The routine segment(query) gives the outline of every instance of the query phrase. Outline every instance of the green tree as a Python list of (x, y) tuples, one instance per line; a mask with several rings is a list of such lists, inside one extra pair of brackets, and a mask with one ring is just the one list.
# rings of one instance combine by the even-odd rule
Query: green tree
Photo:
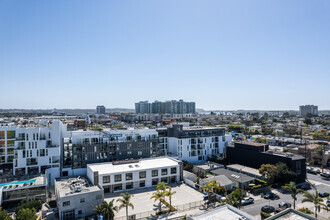
[(3, 220), (11, 220), (13, 219), (9, 216), (7, 211), (3, 209), (2, 208), (0, 205), (0, 219)]
[(161, 214), (162, 210), (162, 208), (161, 210), (162, 204), (162, 199), (163, 199), (165, 195), (163, 191), (158, 190), (156, 191), (152, 194), (152, 195), (150, 199), (154, 199), (155, 203), (158, 199), (159, 201), (159, 208)]
[(33, 207), (32, 209), (26, 208), (21, 208), (16, 214), (16, 220), (36, 220), (37, 218), (36, 211)]
[(32, 209), (33, 207), (36, 211), (37, 212), (41, 210), (42, 206), (42, 202), (39, 200), (34, 200), (28, 201), (22, 200), (24, 201), (21, 201), (20, 205), (16, 208), (15, 212), (18, 213), (20, 209), (25, 208)]
[(172, 188), (170, 187), (169, 186), (168, 191), (165, 192), (165, 195), (169, 197), (170, 207), (170, 212), (172, 208), (171, 202), (172, 198), (172, 197), (176, 192), (177, 191), (172, 191)]
[(325, 166), (324, 162), (324, 158), (325, 152), (327, 148), (328, 147), (319, 145), (316, 149), (315, 151), (316, 155), (318, 155), (320, 157), (321, 161), (321, 166), (322, 172), (323, 174), (324, 164)]
[(275, 165), (276, 167), (276, 174), (274, 180), (274, 182), (278, 183), (279, 185), (283, 185), (290, 182), (291, 181), (295, 181), (296, 177), (296, 173), (289, 169), (285, 163), (281, 162), (280, 162)]
[(295, 202), (297, 199), (297, 195), (300, 194), (304, 193), (304, 190), (300, 189), (297, 189), (296, 187), (296, 183), (294, 182), (289, 182), (291, 183), (287, 184), (284, 186), (282, 188), (289, 192), (293, 200), (293, 207), (295, 210)]
[(260, 168), (259, 169), (259, 173), (264, 177), (268, 184), (272, 184), (276, 175), (277, 169), (275, 165), (269, 164), (262, 164)]
[(122, 198), (117, 199), (117, 202), (120, 202), (121, 204), (119, 207), (119, 209), (125, 208), (126, 210), (126, 214), (127, 220), (129, 219), (128, 213), (128, 209), (130, 206), (133, 210), (134, 209), (134, 205), (131, 203), (131, 199), (133, 196), (132, 194), (126, 193), (121, 193), (120, 195)]
[(118, 212), (118, 207), (116, 206), (114, 206), (114, 199), (110, 201), (107, 203), (105, 200), (102, 204), (102, 212), (105, 217), (106, 215), (108, 220), (112, 220), (113, 219), (115, 215), (114, 211)]
[(97, 215), (99, 215), (103, 214), (103, 204), (101, 203), (95, 206), (93, 207), (95, 208), (93, 208)]
[(237, 206), (240, 210), (242, 204), (241, 203), (241, 202), (244, 198), (244, 194), (243, 194), (241, 189), (237, 189), (233, 191), (230, 195), (235, 198), (234, 199), (236, 202), (237, 200)]
[(320, 197), (319, 196), (317, 189), (315, 193), (315, 194), (310, 193), (306, 191), (304, 194), (304, 198), (305, 197), (302, 201), (302, 203), (309, 202), (314, 204), (315, 210), (315, 218), (317, 218), (317, 212), (320, 212), (320, 209), (323, 208), (327, 210), (327, 206), (321, 202), (323, 202), (323, 199)]

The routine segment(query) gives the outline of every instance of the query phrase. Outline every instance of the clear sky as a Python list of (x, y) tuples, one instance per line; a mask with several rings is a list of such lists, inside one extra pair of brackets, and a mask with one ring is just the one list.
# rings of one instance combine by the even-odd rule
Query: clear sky
[(230, 0), (224, 1), (218, 0), (79, 0), (0, 0), (0, 108), (95, 108), (99, 103), (109, 108), (121, 107), (134, 108), (134, 102), (142, 100), (162, 100), (183, 99), (187, 101), (195, 101), (197, 108), (212, 109), (260, 109), (268, 110), (291, 109), (298, 110), (298, 106), (304, 104), (318, 105), (320, 109), (330, 109), (330, 0), (324, 0)]

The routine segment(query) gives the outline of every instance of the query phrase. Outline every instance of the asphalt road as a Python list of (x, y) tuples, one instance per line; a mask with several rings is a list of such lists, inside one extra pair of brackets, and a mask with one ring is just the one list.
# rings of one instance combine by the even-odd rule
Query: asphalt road
[[(255, 200), (254, 204), (251, 204), (246, 206), (242, 206), (241, 210), (253, 216), (260, 216), (261, 207), (265, 205), (270, 205), (274, 207), (275, 208), (277, 208), (279, 203), (283, 201), (290, 203), (293, 208), (293, 200), (290, 195), (291, 194), (284, 194), (281, 192), (273, 188), (272, 192), (276, 193), (281, 198), (277, 200), (268, 200), (261, 198), (255, 199)], [(316, 184), (316, 188), (319, 192), (323, 191), (328, 192), (330, 193), (330, 181), (326, 180), (323, 180), (318, 174), (318, 176), (310, 174), (308, 174), (307, 177), (309, 179), (320, 183), (321, 184)], [(298, 203), (300, 205), (303, 198), (303, 196), (304, 195), (300, 194), (297, 196), (296, 207)], [(311, 190), (307, 190), (312, 193), (316, 191), (312, 188)]]
[(310, 180), (319, 182), (330, 186), (330, 179), (327, 179), (322, 177), (318, 174), (316, 175), (307, 173), (307, 179)]

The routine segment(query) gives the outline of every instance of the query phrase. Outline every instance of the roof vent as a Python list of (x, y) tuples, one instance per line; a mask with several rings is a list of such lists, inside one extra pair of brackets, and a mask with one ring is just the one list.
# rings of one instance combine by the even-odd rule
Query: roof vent
[(129, 165), (129, 168), (133, 168), (133, 165)]

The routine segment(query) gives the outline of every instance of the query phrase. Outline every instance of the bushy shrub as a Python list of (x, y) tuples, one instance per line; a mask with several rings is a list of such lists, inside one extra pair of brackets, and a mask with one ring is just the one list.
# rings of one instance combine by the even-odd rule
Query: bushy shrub
[(36, 212), (40, 211), (42, 207), (42, 202), (39, 200), (33, 200), (31, 201), (27, 201), (29, 202), (24, 201), (23, 200), (17, 208), (16, 208), (15, 212), (18, 213), (20, 209), (30, 209), (34, 208)]
[(313, 212), (307, 208), (304, 208), (304, 207), (297, 210), (306, 214), (314, 214), (314, 212)]
[(265, 219), (271, 216), (272, 215), (265, 212), (260, 211), (262, 212), (260, 212), (261, 218), (261, 219)]

